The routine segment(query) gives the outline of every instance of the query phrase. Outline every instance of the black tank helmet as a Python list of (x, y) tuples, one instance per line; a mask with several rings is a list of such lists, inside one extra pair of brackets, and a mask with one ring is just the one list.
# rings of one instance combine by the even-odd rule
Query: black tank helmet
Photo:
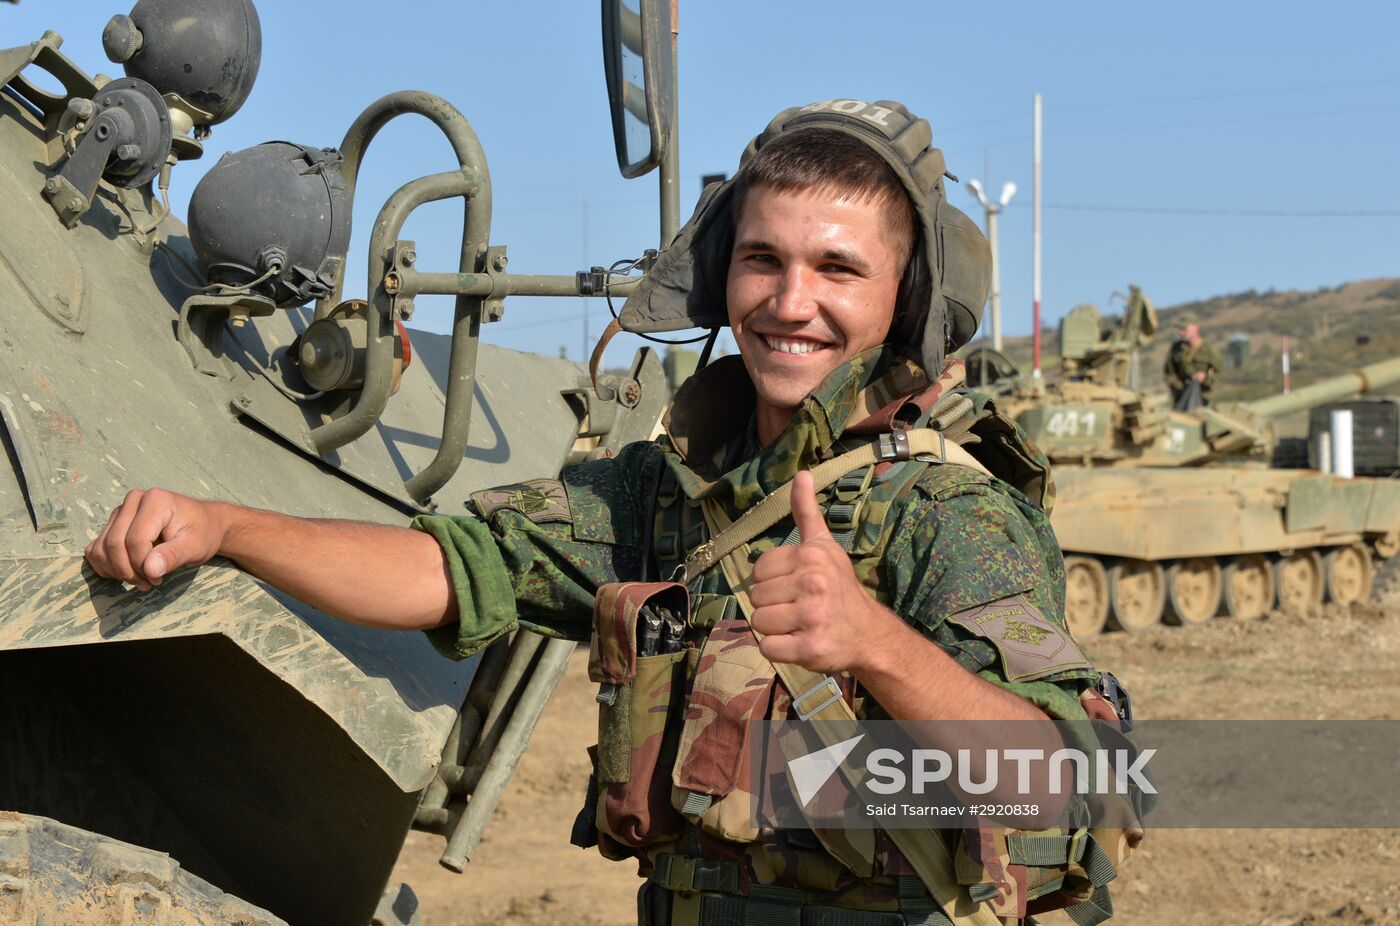
[(734, 178), (705, 188), (694, 214), (625, 303), (619, 318), (622, 330), (652, 334), (696, 327), (715, 328), (728, 326), (725, 289), (733, 237), (734, 186), (759, 149), (783, 133), (809, 127), (835, 130), (864, 142), (885, 161), (907, 191), (914, 208), (917, 232), (911, 260), (902, 281), (889, 341), (918, 362), (932, 379), (940, 373), (946, 352), (966, 344), (976, 332), (990, 286), (990, 248), (975, 222), (947, 201), (944, 183), (947, 168), (941, 150), (933, 147), (930, 123), (911, 114), (900, 102), (837, 99), (784, 110), (746, 148)]

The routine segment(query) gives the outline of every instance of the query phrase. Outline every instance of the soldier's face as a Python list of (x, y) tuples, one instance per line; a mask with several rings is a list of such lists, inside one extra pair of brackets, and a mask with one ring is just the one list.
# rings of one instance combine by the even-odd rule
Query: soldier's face
[(1197, 344), (1201, 339), (1199, 325), (1194, 323), (1186, 325), (1183, 329), (1184, 339), (1193, 346)]
[(749, 189), (738, 219), (727, 283), (728, 318), (738, 346), (758, 395), (760, 439), (771, 440), (797, 407), (828, 373), (851, 357), (883, 342), (889, 331), (909, 245), (892, 239), (883, 202), (853, 199), (827, 191), (780, 192), (763, 186)]

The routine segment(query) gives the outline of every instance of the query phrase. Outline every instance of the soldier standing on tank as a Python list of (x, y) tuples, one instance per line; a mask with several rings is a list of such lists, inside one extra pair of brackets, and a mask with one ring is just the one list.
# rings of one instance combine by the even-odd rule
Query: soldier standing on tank
[(1201, 336), (1198, 316), (1185, 312), (1178, 319), (1179, 331), (1168, 352), (1162, 373), (1169, 387), (1173, 409), (1184, 411), (1209, 404), (1209, 394), (1224, 363), (1215, 348)]
[[(1046, 459), (988, 404), (967, 419), (985, 458), (933, 465), (896, 450), (852, 475), (841, 504), (816, 498), (810, 470), (818, 461), (925, 426), (933, 406), (962, 384), (963, 366), (944, 357), (974, 334), (987, 289), (989, 251), (976, 226), (945, 200), (945, 165), (927, 123), (897, 104), (845, 100), (786, 110), (750, 145), (733, 179), (707, 189), (694, 216), (625, 306), (621, 322), (642, 331), (729, 325), (741, 352), (703, 369), (676, 398), (663, 437), (545, 479), (474, 493), (467, 516), (419, 516), (410, 529), (294, 518), (155, 490), (131, 492), (86, 553), (96, 572), (148, 588), (176, 569), (220, 556), (329, 614), (370, 626), (425, 630), (445, 656), (465, 659), (517, 627), (584, 640), (600, 587), (667, 578), (711, 537), (703, 512), (732, 519), (791, 484), (791, 514), (752, 540), (751, 577), (736, 584), (718, 567), (687, 575), (693, 614), (654, 614), (638, 622), (636, 673), (666, 657), (664, 639), (701, 647), (686, 683), (637, 687), (598, 759), (606, 793), (590, 797), (597, 829), (577, 835), (612, 857), (635, 857), (646, 880), (638, 908), (651, 926), (730, 922), (937, 922), (924, 871), (890, 839), (844, 842), (808, 832), (757, 830), (747, 824), (744, 786), (672, 791), (673, 772), (702, 774), (723, 764), (735, 777), (745, 723), (712, 738), (730, 706), (761, 693), (760, 716), (785, 717), (800, 698), (775, 681), (776, 662), (832, 676), (849, 704), (862, 697), (865, 716), (931, 720), (1030, 721), (1053, 750), (1062, 740), (1046, 718), (1082, 720), (1099, 676), (1068, 635), (1063, 618), (1064, 571), (1046, 509), (1052, 496)], [(949, 869), (937, 875), (992, 920), (1027, 916), (1026, 859), (988, 857), (974, 840), (990, 889), (974, 902)], [(689, 691), (703, 689), (715, 719), (678, 755), (659, 758), (651, 725), (690, 716)], [(1089, 855), (1056, 862), (1042, 853), (1038, 863), (1083, 874)], [(753, 631), (732, 605), (746, 586)], [(634, 640), (606, 637), (600, 646), (632, 647)]]

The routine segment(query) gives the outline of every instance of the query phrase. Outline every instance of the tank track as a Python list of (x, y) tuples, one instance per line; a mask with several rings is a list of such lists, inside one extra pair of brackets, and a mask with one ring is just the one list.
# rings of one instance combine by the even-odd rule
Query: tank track
[(1386, 559), (1378, 560), (1372, 590), (1371, 601), (1381, 603), (1400, 595), (1400, 554)]
[(186, 871), (170, 856), (43, 818), (10, 812), (0, 812), (0, 922), (10, 926), (39, 926), (43, 924), (111, 923), (115, 926), (288, 926), (282, 919), (226, 893)]

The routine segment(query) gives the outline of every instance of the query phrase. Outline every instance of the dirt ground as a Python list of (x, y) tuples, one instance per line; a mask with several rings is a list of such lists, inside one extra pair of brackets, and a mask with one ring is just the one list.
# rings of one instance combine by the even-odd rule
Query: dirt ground
[[(1400, 719), (1400, 602), (1357, 606), (1350, 612), (1330, 607), (1311, 615), (1274, 614), (1260, 621), (1237, 623), (1224, 618), (1194, 629), (1163, 628), (1139, 635), (1108, 634), (1086, 644), (1097, 665), (1115, 672), (1131, 688), (1139, 717), (1158, 719)], [(465, 875), (454, 875), (436, 864), (443, 842), (437, 837), (414, 833), (401, 855), (395, 877), (413, 885), (423, 905), (426, 926), (548, 922), (617, 926), (635, 923), (635, 874), (630, 864), (611, 863), (567, 843), (587, 775), (585, 748), (595, 740), (594, 686), (587, 681), (585, 654), (579, 653), (548, 708), (481, 847)], [(1356, 926), (1400, 923), (1400, 830), (1161, 830), (1152, 832), (1115, 883), (1116, 923), (1156, 925), (1229, 922), (1251, 926)]]

